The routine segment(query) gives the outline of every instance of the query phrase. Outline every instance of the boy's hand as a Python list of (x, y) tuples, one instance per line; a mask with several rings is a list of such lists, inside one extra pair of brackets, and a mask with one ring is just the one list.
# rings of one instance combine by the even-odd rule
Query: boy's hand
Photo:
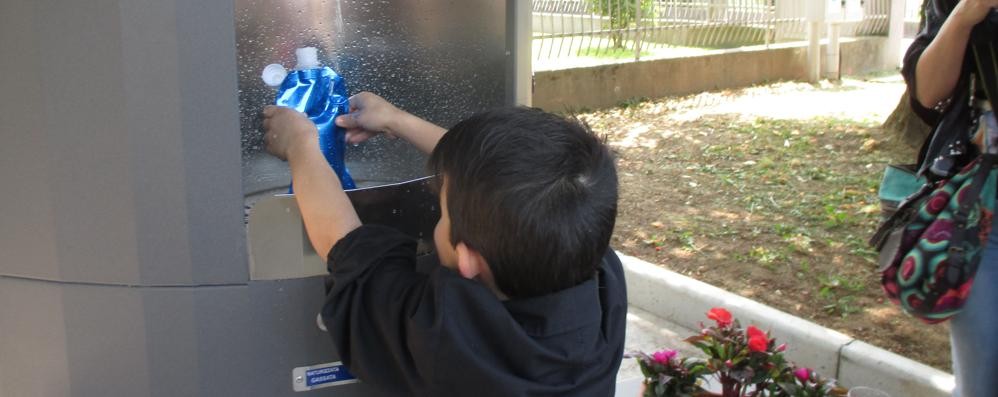
[(318, 148), (318, 134), (315, 124), (302, 113), (290, 108), (270, 105), (264, 108), (263, 115), (264, 141), (268, 152), (282, 160), (287, 160), (290, 152), (297, 149), (311, 147)]
[(394, 124), (402, 114), (400, 110), (384, 99), (370, 92), (361, 92), (349, 98), (350, 108), (350, 113), (338, 117), (335, 121), (336, 125), (345, 129), (347, 142), (353, 144), (362, 142), (380, 133), (385, 133), (395, 138), (397, 132)]
[(288, 161), (294, 183), (295, 195), (309, 239), (313, 247), (322, 259), (327, 257), (332, 247), (343, 237), (361, 224), (335, 173), (319, 149), (317, 127), (304, 114), (287, 107), (268, 106), (263, 109), (266, 150), (278, 158)]

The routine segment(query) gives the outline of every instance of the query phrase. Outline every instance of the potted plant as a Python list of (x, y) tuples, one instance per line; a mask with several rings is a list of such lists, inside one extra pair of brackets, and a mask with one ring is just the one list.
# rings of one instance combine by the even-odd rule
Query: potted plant
[[(833, 380), (823, 378), (810, 369), (796, 366), (786, 360), (783, 354), (787, 348), (786, 344), (777, 345), (775, 340), (767, 333), (752, 325), (743, 329), (726, 309), (714, 308), (707, 312), (707, 318), (715, 322), (710, 326), (701, 325), (701, 332), (685, 340), (705, 353), (706, 359), (679, 356), (675, 350), (663, 350), (650, 355), (640, 352), (629, 355), (637, 360), (645, 379), (643, 397), (708, 397), (712, 396), (731, 397), (811, 397), (846, 396), (847, 390), (837, 386)], [(719, 384), (720, 390), (709, 390), (706, 386), (710, 383)]]

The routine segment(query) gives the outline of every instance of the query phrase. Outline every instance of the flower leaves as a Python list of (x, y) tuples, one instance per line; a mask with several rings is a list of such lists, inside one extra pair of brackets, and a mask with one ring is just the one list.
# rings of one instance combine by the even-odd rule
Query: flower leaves
[(705, 327), (701, 323), (701, 332), (684, 340), (704, 352), (708, 356), (706, 360), (695, 358), (679, 358), (675, 350), (661, 350), (650, 355), (639, 352), (626, 355), (637, 359), (645, 378), (645, 396), (696, 396), (705, 392), (702, 387), (704, 378), (710, 375), (716, 377), (721, 384), (723, 397), (812, 397), (845, 396), (845, 389), (835, 386), (834, 380), (826, 380), (808, 368), (796, 368), (782, 356), (787, 344), (776, 345), (775, 339), (770, 338), (768, 333), (752, 325), (743, 330), (740, 325), (726, 309), (713, 308), (705, 315), (716, 322), (714, 326)]

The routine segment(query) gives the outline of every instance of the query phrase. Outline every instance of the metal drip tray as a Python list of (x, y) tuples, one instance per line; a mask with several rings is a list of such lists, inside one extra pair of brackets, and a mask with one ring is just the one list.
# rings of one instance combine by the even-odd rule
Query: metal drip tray
[[(247, 220), (247, 230), (250, 254), (250, 279), (257, 280), (299, 278), (327, 274), (325, 258), (321, 258), (313, 249), (308, 239), (294, 195), (269, 192), (261, 192), (246, 198), (248, 215)], [(431, 176), (401, 183), (389, 184), (350, 190), (347, 194), (363, 223), (391, 226), (417, 239), (417, 255), (433, 253), (433, 230), (441, 215), (435, 187), (437, 177)]]

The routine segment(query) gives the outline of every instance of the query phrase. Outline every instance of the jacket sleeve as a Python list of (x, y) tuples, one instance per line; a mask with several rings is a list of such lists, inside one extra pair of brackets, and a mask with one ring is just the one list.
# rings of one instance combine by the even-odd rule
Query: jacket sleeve
[(438, 332), (435, 325), (438, 321), (431, 276), (416, 271), (416, 241), (394, 229), (382, 226), (365, 225), (355, 230), (339, 241), (329, 254), (328, 263), (327, 296), (322, 311), (322, 317), (342, 361), (355, 376), (389, 395), (407, 395), (425, 388), (433, 378), (432, 365), (414, 365), (433, 361)]
[[(915, 94), (917, 85), (915, 74), (916, 65), (924, 51), (936, 36), (948, 16), (952, 6), (949, 0), (928, 0), (923, 10), (924, 14), (924, 24), (904, 56), (903, 65), (901, 72), (907, 85), (910, 104), (912, 109), (916, 115), (930, 126), (936, 126), (940, 120), (941, 114), (935, 110), (923, 106), (917, 99)], [(958, 86), (958, 90), (962, 88)]]

